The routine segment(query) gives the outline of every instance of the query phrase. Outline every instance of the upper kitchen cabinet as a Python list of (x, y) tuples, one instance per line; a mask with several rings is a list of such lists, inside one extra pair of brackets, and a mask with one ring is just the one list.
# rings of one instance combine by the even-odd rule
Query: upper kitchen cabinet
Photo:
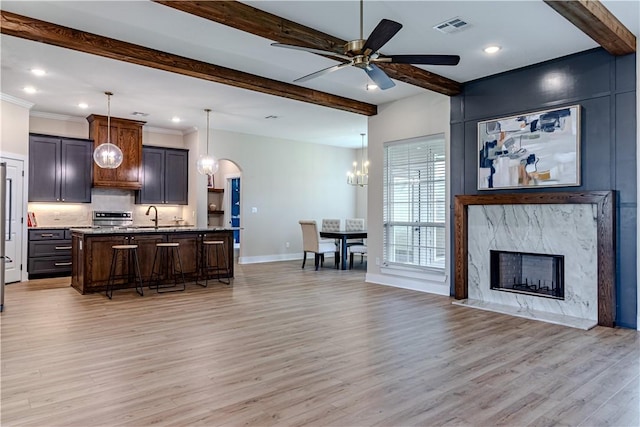
[(156, 147), (143, 146), (142, 189), (136, 193), (136, 203), (143, 204), (188, 204), (188, 150)]
[(58, 202), (87, 203), (91, 202), (92, 164), (93, 141), (84, 139), (66, 138), (46, 135), (30, 134), (29, 139), (29, 188), (28, 197), (30, 202)]
[[(123, 163), (116, 169), (103, 169), (94, 164), (93, 169), (93, 187), (101, 187), (131, 189), (139, 190), (142, 186), (142, 137), (143, 133), (142, 128), (146, 122), (110, 117), (110, 142), (120, 148), (123, 154)], [(103, 143), (107, 142), (107, 116), (93, 115), (86, 117), (89, 124), (89, 138), (94, 140), (94, 148)]]

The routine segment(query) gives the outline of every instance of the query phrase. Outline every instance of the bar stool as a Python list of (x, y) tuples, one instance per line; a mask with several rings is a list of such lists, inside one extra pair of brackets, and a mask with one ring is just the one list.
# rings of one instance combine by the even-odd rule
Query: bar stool
[[(109, 276), (107, 283), (106, 296), (110, 299), (112, 299), (114, 285), (116, 280), (126, 277), (130, 282), (132, 277), (136, 284), (136, 292), (141, 296), (143, 296), (143, 286), (138, 259), (137, 252), (138, 245), (112, 245), (112, 258)], [(116, 275), (116, 270), (118, 254), (121, 254), (121, 259), (124, 264), (126, 254), (128, 256), (128, 274)]]
[[(216, 273), (218, 281), (225, 284), (230, 284), (230, 279), (231, 273), (227, 261), (227, 257), (225, 251), (225, 242), (222, 240), (203, 240), (201, 244), (201, 261), (198, 270), (198, 276), (195, 283), (203, 287), (208, 287), (208, 282), (209, 274)], [(211, 252), (215, 255), (216, 265), (212, 266), (209, 263)], [(204, 284), (198, 283), (202, 272), (204, 274), (205, 282)], [(226, 274), (226, 282), (221, 275), (221, 271)], [(224, 266), (219, 265), (219, 260), (222, 258)]]
[[(186, 283), (183, 271), (179, 248), (179, 243), (175, 242), (168, 242), (166, 243), (157, 243), (149, 281), (149, 287), (151, 290), (153, 284), (158, 293), (162, 293), (180, 291), (186, 290)], [(163, 284), (163, 279), (169, 276), (173, 276), (174, 281), (173, 285)], [(181, 275), (182, 287), (178, 288), (178, 273)], [(176, 255), (179, 268), (176, 268)], [(156, 264), (159, 266), (156, 272)]]

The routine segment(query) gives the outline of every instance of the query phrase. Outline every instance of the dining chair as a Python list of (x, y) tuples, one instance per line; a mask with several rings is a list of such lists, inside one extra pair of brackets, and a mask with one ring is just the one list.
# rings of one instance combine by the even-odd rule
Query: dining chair
[(315, 253), (315, 270), (318, 270), (319, 266), (324, 264), (324, 253), (334, 253), (334, 258), (335, 268), (338, 268), (340, 257), (333, 240), (320, 240), (317, 224), (315, 220), (300, 220), (299, 223), (301, 226), (303, 238), (303, 249), (304, 253), (302, 266), (303, 270), (306, 262), (307, 253)]
[[(362, 218), (350, 218), (345, 220), (345, 231), (365, 231), (365, 220)], [(364, 243), (363, 239), (347, 239), (347, 247), (354, 245), (363, 245)]]
[[(341, 219), (322, 219), (321, 231), (334, 232), (341, 231)], [(332, 240), (336, 246), (336, 250), (339, 251), (340, 245), (340, 239)], [(322, 239), (326, 242), (331, 241), (328, 239)]]
[(360, 254), (361, 256), (361, 263), (363, 263), (364, 258), (367, 254), (367, 248), (366, 244), (361, 244), (363, 245), (353, 245), (349, 247), (349, 269), (353, 269), (354, 254)]

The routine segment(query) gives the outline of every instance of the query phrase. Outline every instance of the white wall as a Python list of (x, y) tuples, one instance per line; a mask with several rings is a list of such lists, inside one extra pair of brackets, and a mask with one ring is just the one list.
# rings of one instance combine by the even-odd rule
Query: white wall
[[(450, 98), (430, 91), (419, 95), (379, 106), (377, 115), (370, 118), (368, 123), (369, 139), (368, 151), (371, 165), (369, 169), (368, 204), (368, 255), (367, 280), (376, 283), (449, 295), (449, 284), (450, 270), (443, 276), (412, 278), (382, 270), (376, 260), (382, 260), (383, 236), (383, 146), (385, 142), (443, 133), (447, 142), (447, 156), (450, 139)], [(449, 194), (449, 181), (447, 177), (447, 194)], [(449, 268), (448, 260), (444, 263)], [(446, 236), (450, 236), (447, 228)]]
[[(302, 259), (302, 240), (299, 219), (347, 218), (356, 216), (356, 189), (346, 184), (346, 173), (351, 167), (355, 150), (259, 136), (214, 130), (210, 149), (210, 153), (218, 158), (231, 160), (242, 170), (241, 197), (241, 221), (243, 228), (241, 232), (240, 263), (246, 263), (290, 259)], [(291, 245), (287, 249), (286, 241)]]
[(3, 94), (0, 106), (0, 152), (5, 153), (12, 153), (24, 156), (28, 156), (29, 111), (33, 104), (14, 98), (9, 97)]

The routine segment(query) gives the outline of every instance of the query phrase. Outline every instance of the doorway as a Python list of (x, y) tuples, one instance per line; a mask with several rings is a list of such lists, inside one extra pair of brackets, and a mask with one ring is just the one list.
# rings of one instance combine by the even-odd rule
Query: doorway
[(9, 283), (21, 281), (23, 259), (23, 239), (24, 235), (23, 231), (24, 203), (24, 161), (12, 158), (2, 157), (1, 161), (6, 162), (7, 166), (6, 171), (7, 173), (5, 185), (7, 198), (6, 202), (5, 223), (5, 257), (5, 282)]
[[(241, 226), (241, 219), (240, 214), (241, 210), (240, 199), (240, 186), (241, 180), (240, 176), (227, 176), (227, 186), (229, 197), (227, 198), (228, 204), (225, 211), (229, 212), (229, 216), (227, 224), (231, 227), (238, 228)], [(233, 231), (234, 237), (234, 249), (239, 249), (240, 245), (240, 230), (238, 229)]]

